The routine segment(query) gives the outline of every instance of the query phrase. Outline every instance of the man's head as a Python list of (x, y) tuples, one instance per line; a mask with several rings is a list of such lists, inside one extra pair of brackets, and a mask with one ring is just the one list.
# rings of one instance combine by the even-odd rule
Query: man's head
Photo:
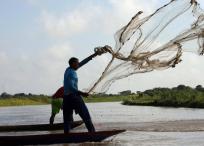
[(79, 65), (79, 61), (78, 58), (73, 57), (69, 59), (69, 63), (70, 67), (74, 69), (74, 70), (78, 70), (77, 69)]

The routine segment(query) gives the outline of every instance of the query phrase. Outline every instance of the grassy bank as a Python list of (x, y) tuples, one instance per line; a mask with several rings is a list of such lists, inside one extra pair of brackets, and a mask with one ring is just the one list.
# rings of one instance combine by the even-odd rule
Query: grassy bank
[(32, 97), (12, 97), (4, 98), (0, 99), (0, 106), (15, 106), (30, 105), (38, 105), (49, 104), (50, 102), (50, 98), (46, 97), (42, 97), (34, 96), (36, 97), (30, 96)]
[(87, 98), (84, 98), (84, 101), (88, 103), (93, 102), (116, 102), (124, 100), (124, 99), (128, 97), (124, 96), (118, 96), (120, 95), (116, 96), (112, 95), (114, 96), (91, 96)]
[(147, 90), (143, 92), (141, 92), (135, 95), (130, 96), (130, 97), (123, 100), (123, 104), (126, 105), (137, 105), (154, 106), (158, 106), (177, 107), (183, 107), (200, 108), (204, 108), (204, 90), (200, 88), (201, 89), (192, 88), (187, 86), (181, 85), (179, 86), (171, 89), (167, 88), (156, 88), (151, 90)]
[(170, 98), (156, 97), (146, 96), (140, 97), (136, 95), (131, 97), (130, 97), (127, 99), (123, 100), (122, 104), (127, 105), (135, 105), (152, 106), (156, 106), (173, 107), (182, 107), (199, 108), (204, 108), (204, 102), (203, 98), (198, 97), (186, 98), (178, 98), (180, 97), (174, 98)]
[[(51, 99), (47, 96), (29, 96), (25, 97), (14, 97), (0, 98), (0, 106), (14, 106), (31, 105), (41, 105), (50, 104)], [(99, 97), (95, 96), (91, 96), (87, 98), (84, 98), (84, 101), (88, 103), (93, 102), (114, 102), (121, 101), (126, 97), (122, 96), (101, 96)]]

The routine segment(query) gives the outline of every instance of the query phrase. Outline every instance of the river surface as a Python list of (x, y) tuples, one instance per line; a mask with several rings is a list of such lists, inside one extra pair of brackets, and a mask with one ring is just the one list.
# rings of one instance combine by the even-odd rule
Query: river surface
[[(71, 146), (90, 146), (147, 146), (204, 146), (204, 109), (180, 108), (166, 108), (146, 106), (128, 106), (122, 105), (118, 102), (107, 102), (103, 103), (88, 103), (87, 105), (89, 109), (95, 126), (97, 130), (124, 129), (128, 130), (127, 131), (116, 136), (111, 137), (107, 139), (103, 142), (97, 143), (67, 144), (53, 145), (56, 146), (64, 146), (62, 145)], [(39, 106), (29, 106), (7, 107), (0, 107), (0, 125), (16, 125), (31, 124), (48, 123), (49, 118), (51, 109), (50, 105), (41, 105)], [(48, 132), (40, 132), (34, 133), (28, 132), (18, 133), (10, 132), (8, 133), (0, 133), (0, 136), (5, 135), (16, 135), (31, 134), (35, 134), (50, 133)], [(62, 122), (62, 112), (60, 112), (55, 119), (56, 122)], [(72, 131), (76, 132), (81, 131), (87, 131), (83, 125)], [(73, 117), (77, 120), (81, 119), (76, 115)], [(56, 132), (62, 132), (61, 130)]]

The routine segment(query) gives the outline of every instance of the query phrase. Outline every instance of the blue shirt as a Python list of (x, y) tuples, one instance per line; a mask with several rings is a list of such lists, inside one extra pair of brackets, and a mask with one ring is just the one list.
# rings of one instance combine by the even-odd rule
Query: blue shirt
[[(77, 93), (78, 91), (78, 79), (76, 71), (73, 68), (69, 67), (65, 70), (64, 77), (64, 95), (68, 95), (72, 93)], [(93, 57), (93, 55), (92, 55), (88, 57), (79, 63), (79, 65), (78, 69), (90, 61)]]

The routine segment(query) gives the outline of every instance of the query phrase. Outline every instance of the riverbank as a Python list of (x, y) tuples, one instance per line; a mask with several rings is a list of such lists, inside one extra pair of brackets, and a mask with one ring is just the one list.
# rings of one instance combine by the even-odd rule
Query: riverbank
[[(0, 101), (0, 107), (7, 106), (15, 106), (32, 105), (43, 105), (50, 104), (51, 102), (51, 98), (48, 96), (27, 96), (25, 97), (13, 97), (1, 98)], [(91, 97), (84, 98), (84, 101), (88, 103), (97, 102), (116, 102), (124, 100), (124, 99), (128, 97), (125, 96), (89, 96)]]
[[(156, 88), (147, 90), (143, 92), (137, 92), (137, 94), (123, 95), (92, 95), (86, 98), (84, 98), (84, 101), (88, 103), (93, 102), (117, 102), (122, 101), (122, 104), (127, 105), (134, 105), (153, 106), (174, 107), (181, 107), (200, 108), (204, 108), (204, 88), (200, 85), (199, 85), (194, 88), (187, 86), (183, 85), (179, 85), (179, 86), (172, 88)], [(0, 106), (12, 106), (31, 105), (37, 105), (50, 104), (52, 99), (48, 96), (44, 95), (25, 95), (23, 96), (13, 96), (4, 98), (0, 98)]]
[(196, 98), (188, 99), (178, 98), (164, 99), (161, 97), (151, 97), (147, 96), (145, 97), (133, 96), (133, 97), (123, 100), (122, 104), (127, 105), (148, 106), (152, 106), (169, 107), (179, 107), (196, 108), (204, 108), (204, 101), (202, 100), (197, 100)]
[(43, 105), (50, 104), (51, 101), (50, 98), (46, 97), (39, 97), (41, 96), (37, 97), (39, 96), (35, 97), (31, 96), (32, 97), (15, 97), (1, 98), (0, 101), (0, 107), (7, 106), (17, 106), (32, 105)]
[(124, 105), (135, 105), (154, 106), (175, 107), (181, 107), (200, 108), (204, 108), (204, 88), (200, 87), (202, 86), (197, 86), (196, 88), (192, 88), (187, 86), (181, 85), (177, 86), (179, 87), (169, 88), (156, 88), (142, 92), (138, 92), (138, 94), (133, 95), (128, 98), (124, 99), (123, 102)]

